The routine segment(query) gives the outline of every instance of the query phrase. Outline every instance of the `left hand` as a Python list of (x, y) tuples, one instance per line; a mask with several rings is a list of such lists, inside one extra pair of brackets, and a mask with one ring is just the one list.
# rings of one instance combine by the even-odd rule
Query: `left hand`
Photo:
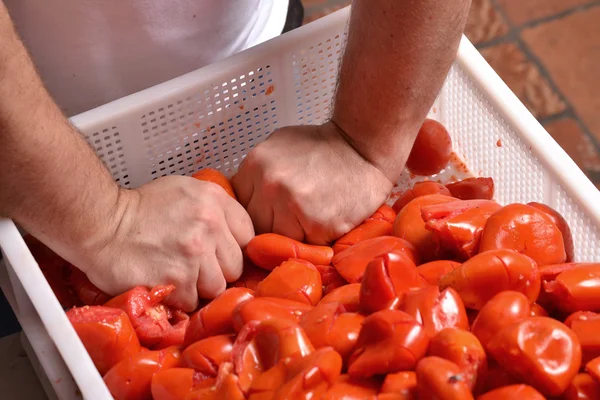
[(253, 221), (257, 234), (271, 232), (276, 233), (311, 244), (329, 244), (358, 225), (384, 203), (391, 191), (393, 184), (382, 172), (365, 159), (348, 143), (335, 124), (330, 122), (317, 126), (296, 126), (282, 128), (275, 132), (248, 155), (232, 180), (238, 199), (247, 210)]

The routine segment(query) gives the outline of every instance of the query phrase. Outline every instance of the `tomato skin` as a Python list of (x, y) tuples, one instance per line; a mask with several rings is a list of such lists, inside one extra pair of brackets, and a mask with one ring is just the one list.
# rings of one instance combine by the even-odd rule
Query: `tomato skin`
[(562, 233), (547, 214), (535, 208), (524, 204), (514, 203), (505, 206), (489, 218), (481, 235), (480, 252), (501, 249), (510, 249), (531, 257), (539, 266), (564, 263), (566, 259), (566, 253)]
[(134, 400), (151, 399), (151, 382), (153, 377), (157, 372), (178, 366), (180, 359), (180, 353), (177, 347), (173, 346), (165, 349), (154, 351), (141, 352), (122, 360), (108, 371), (104, 376), (104, 381), (113, 397), (117, 400)]
[(411, 201), (416, 198), (419, 197), (432, 194), (438, 194), (446, 196), (451, 196), (450, 191), (443, 185), (437, 182), (431, 181), (423, 181), (421, 182), (417, 182), (412, 188), (407, 190), (401, 194), (392, 207), (395, 212), (398, 213)]
[(272, 233), (266, 233), (255, 236), (247, 245), (245, 252), (249, 259), (257, 266), (270, 271), (284, 262), (290, 259), (301, 259), (309, 262), (313, 264), (327, 265), (331, 262), (334, 252), (331, 247), (325, 246), (309, 245), (284, 236)]
[(394, 224), (393, 231), (393, 235), (410, 243), (416, 250), (418, 257), (421, 261), (426, 262), (442, 258), (440, 241), (431, 230), (426, 229), (426, 224), (422, 217), (421, 209), (426, 206), (461, 201), (452, 197), (436, 194), (432, 194), (416, 198), (410, 202), (399, 212)]
[(571, 383), (563, 395), (564, 400), (595, 400), (600, 399), (600, 383), (590, 375), (587, 373), (578, 373), (573, 379)]
[(578, 311), (600, 311), (600, 263), (580, 263), (574, 268), (568, 269), (558, 275), (554, 281), (544, 282), (544, 291), (554, 307), (564, 312), (570, 313)]
[(487, 358), (484, 349), (476, 336), (466, 330), (450, 327), (442, 330), (436, 335), (431, 340), (428, 352), (428, 356), (435, 356), (443, 358), (453, 362), (460, 368), (464, 375), (465, 381), (471, 390), (475, 390), (477, 382), (482, 379), (486, 372), (487, 368)]
[(546, 396), (557, 396), (563, 393), (577, 373), (581, 365), (582, 354), (578, 338), (573, 331), (559, 321), (545, 317), (529, 317), (503, 328), (492, 338), (487, 347), (489, 353), (502, 367), (539, 391)]
[(494, 180), (490, 177), (471, 177), (452, 183), (446, 184), (446, 187), (449, 191), (451, 196), (455, 197), (462, 200), (473, 200), (477, 199), (488, 200), (492, 200), (494, 193)]
[(366, 378), (376, 375), (398, 372), (413, 369), (418, 360), (425, 355), (429, 342), (429, 338), (421, 324), (411, 316), (401, 311), (395, 310), (382, 310), (370, 315), (365, 319), (356, 344), (355, 350), (349, 360), (348, 374), (354, 378)]
[(537, 209), (545, 213), (555, 224), (559, 229), (563, 237), (564, 244), (566, 255), (566, 262), (571, 262), (574, 258), (574, 245), (571, 232), (569, 225), (562, 215), (552, 208), (545, 204), (535, 202), (531, 202), (526, 204)]
[(440, 123), (432, 119), (426, 119), (420, 128), (406, 163), (406, 167), (408, 171), (416, 175), (426, 176), (436, 174), (445, 168), (450, 159), (452, 151), (452, 142), (449, 134), (445, 127)]
[(392, 225), (396, 217), (396, 212), (390, 207), (384, 204), (370, 217), (361, 224), (338, 239), (332, 247), (335, 254), (337, 254), (346, 249), (362, 241), (373, 238), (384, 236), (390, 236), (392, 232)]
[(194, 178), (203, 181), (215, 183), (225, 190), (234, 200), (237, 200), (235, 192), (228, 178), (218, 170), (211, 168), (205, 168), (198, 171), (191, 176)]
[(235, 338), (235, 334), (227, 334), (225, 335), (218, 335), (205, 338), (198, 341), (185, 348), (182, 354), (182, 366), (193, 369), (207, 376), (216, 377), (217, 375), (219, 366), (223, 363), (231, 360), (231, 355)]
[(322, 296), (322, 286), (321, 275), (314, 265), (309, 262), (298, 259), (290, 259), (272, 270), (270, 274), (262, 281), (258, 284), (255, 293), (255, 297), (276, 297), (305, 303), (311, 305), (316, 305)]
[(527, 385), (521, 384), (516, 384), (499, 388), (477, 397), (477, 400), (503, 400), (508, 399), (531, 400), (545, 400), (547, 399), (536, 390), (532, 387)]
[(435, 399), (446, 400), (473, 399), (473, 396), (467, 384), (459, 367), (451, 361), (439, 357), (429, 356), (420, 360), (416, 367), (418, 399)]
[(140, 344), (133, 327), (126, 313), (119, 309), (97, 306), (82, 306), (84, 307), (70, 309), (66, 314), (100, 374), (104, 374), (120, 361), (140, 352)]
[(365, 240), (335, 255), (332, 260), (333, 265), (341, 276), (349, 283), (360, 283), (365, 270), (369, 262), (374, 258), (390, 252), (401, 252), (406, 254), (416, 265), (417, 261), (417, 254), (415, 248), (409, 243), (403, 239), (392, 236), (384, 236)]
[(527, 256), (511, 250), (500, 249), (502, 250), (493, 250), (481, 253), (465, 262), (458, 268), (452, 271), (440, 279), (440, 288), (452, 287), (459, 293), (466, 307), (479, 310), (495, 295), (503, 291), (509, 290), (522, 292), (527, 297), (530, 304), (536, 301), (540, 291), (541, 282), (539, 270), (534, 260)]
[(185, 334), (184, 344), (186, 347), (195, 342), (206, 337), (234, 332), (234, 326), (235, 318), (232, 317), (237, 306), (254, 297), (254, 293), (251, 289), (234, 287), (227, 289), (206, 305), (199, 310), (192, 314), (188, 328)]

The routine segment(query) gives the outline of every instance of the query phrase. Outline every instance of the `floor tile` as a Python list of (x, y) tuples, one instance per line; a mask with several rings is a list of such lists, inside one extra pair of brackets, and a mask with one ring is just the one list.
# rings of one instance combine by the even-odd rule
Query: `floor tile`
[(600, 157), (596, 151), (590, 139), (580, 128), (577, 122), (571, 118), (564, 118), (547, 124), (544, 127), (584, 172), (589, 171), (600, 171)]
[(48, 399), (44, 391), (22, 346), (19, 334), (14, 334), (0, 339), (0, 354), (2, 354), (2, 363), (0, 363), (0, 392), (2, 398), (14, 400), (25, 400), (34, 399), (39, 400)]
[(503, 36), (508, 33), (509, 29), (506, 23), (500, 14), (494, 8), (490, 0), (472, 0), (468, 21), (465, 30), (465, 34), (472, 43), (476, 45)]
[(534, 116), (540, 118), (552, 115), (563, 111), (566, 107), (557, 94), (551, 88), (548, 82), (540, 73), (536, 66), (528, 60), (526, 56), (515, 43), (510, 42), (483, 49), (481, 52), (488, 62), (504, 81), (526, 106)]
[(590, 3), (590, 0), (497, 0), (505, 12), (509, 20), (516, 25), (520, 25), (535, 20), (548, 17), (576, 7)]
[(561, 19), (546, 23), (522, 32), (522, 37), (533, 52), (542, 62), (561, 92), (566, 96), (574, 107), (577, 113), (596, 137), (600, 140), (600, 25), (600, 5), (584, 12), (578, 12)]

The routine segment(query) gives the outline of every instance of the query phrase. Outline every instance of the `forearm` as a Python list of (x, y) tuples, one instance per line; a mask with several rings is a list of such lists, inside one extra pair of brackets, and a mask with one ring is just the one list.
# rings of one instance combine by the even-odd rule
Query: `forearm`
[(403, 168), (419, 129), (441, 88), (448, 72), (455, 58), (470, 6), (470, 0), (353, 0), (350, 27), (347, 44), (341, 67), (332, 120), (345, 134), (350, 142), (361, 155), (381, 170), (392, 181), (396, 181)]
[(72, 128), (45, 89), (26, 50), (15, 32), (4, 4), (0, 3), (0, 215), (11, 218), (62, 256), (73, 262), (73, 249), (90, 249), (102, 246), (101, 238), (105, 237), (118, 209), (120, 191), (108, 171), (76, 130)]

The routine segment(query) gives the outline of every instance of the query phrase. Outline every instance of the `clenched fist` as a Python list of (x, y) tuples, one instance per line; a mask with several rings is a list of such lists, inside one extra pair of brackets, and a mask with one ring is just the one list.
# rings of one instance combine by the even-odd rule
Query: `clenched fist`
[(297, 126), (283, 128), (271, 134), (269, 138), (259, 145), (246, 157), (232, 181), (240, 202), (247, 210), (253, 221), (257, 233), (273, 232), (313, 244), (326, 244), (338, 238), (359, 224), (370, 215), (384, 202), (391, 191), (393, 184), (384, 174), (361, 156), (346, 140), (334, 124), (327, 123), (319, 126)]

